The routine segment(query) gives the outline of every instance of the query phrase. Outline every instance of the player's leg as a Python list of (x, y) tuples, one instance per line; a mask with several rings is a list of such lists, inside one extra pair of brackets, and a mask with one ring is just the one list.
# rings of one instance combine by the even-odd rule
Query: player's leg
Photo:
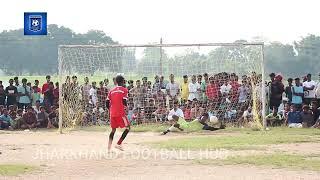
[(123, 127), (125, 127), (125, 129), (118, 141), (117, 144), (116, 148), (122, 151), (123, 151), (123, 149), (121, 145), (122, 145), (122, 143), (128, 134), (130, 130), (130, 124), (127, 118), (125, 117), (123, 117), (121, 118), (122, 122), (121, 120), (120, 125), (121, 129)]
[(172, 131), (176, 128), (180, 130), (180, 131), (184, 131), (183, 130), (178, 123), (176, 123), (174, 124), (167, 129), (167, 130), (162, 133), (162, 135), (164, 135)]
[(116, 128), (112, 128), (112, 129), (109, 135), (108, 149), (110, 152), (111, 147), (115, 132), (116, 132)]
[(116, 148), (123, 151), (123, 149), (121, 145), (122, 145), (122, 143), (128, 134), (130, 130), (130, 126), (127, 126), (126, 128), (119, 139), (117, 143), (117, 144)]

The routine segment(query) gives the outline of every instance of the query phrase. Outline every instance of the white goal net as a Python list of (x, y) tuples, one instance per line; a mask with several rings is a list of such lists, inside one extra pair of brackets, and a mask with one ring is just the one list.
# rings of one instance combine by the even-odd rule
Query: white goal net
[(97, 124), (107, 124), (109, 119), (108, 111), (105, 107), (107, 92), (115, 86), (113, 79), (119, 72), (126, 78), (126, 86), (129, 90), (128, 117), (132, 124), (154, 123), (165, 122), (167, 113), (176, 105), (183, 111), (185, 119), (190, 120), (198, 118), (206, 112), (224, 122), (234, 124), (248, 123), (250, 121), (262, 121), (265, 103), (264, 90), (263, 43), (220, 43), (218, 44), (177, 44), (133, 45), (59, 45), (59, 79), (61, 84), (60, 91), (59, 109), (60, 127), (73, 127), (78, 125)]

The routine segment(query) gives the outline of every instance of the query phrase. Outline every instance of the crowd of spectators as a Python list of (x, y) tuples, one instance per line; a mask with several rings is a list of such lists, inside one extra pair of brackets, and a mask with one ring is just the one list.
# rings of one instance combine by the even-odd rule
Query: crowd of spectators
[[(293, 83), (293, 78), (288, 78), (288, 84), (284, 85), (282, 76), (271, 73), (269, 82), (262, 82), (262, 75), (253, 73), (239, 77), (236, 73), (222, 73), (211, 75), (205, 73), (201, 75), (186, 75), (177, 78), (171, 73), (167, 82), (166, 77), (155, 75), (153, 82), (146, 77), (136, 80), (127, 80), (125, 85), (129, 92), (127, 112), (128, 118), (132, 124), (138, 124), (146, 122), (166, 122), (168, 116), (176, 115), (189, 120), (198, 119), (202, 114), (207, 113), (211, 116), (215, 116), (221, 121), (234, 123), (242, 126), (253, 120), (256, 113), (257, 118), (262, 119), (262, 106), (263, 96), (266, 100), (266, 121), (268, 126), (311, 127), (319, 127), (320, 83), (313, 81), (310, 74), (302, 78), (295, 78)], [(53, 128), (58, 126), (59, 109), (59, 83), (53, 83), (50, 76), (46, 76), (46, 82), (39, 88), (39, 80), (35, 80), (33, 84), (24, 78), (20, 82), (18, 77), (9, 80), (9, 84), (5, 89), (0, 80), (0, 129), (9, 129)], [(75, 101), (80, 102), (81, 107), (71, 107), (81, 109), (84, 113), (82, 124), (108, 123), (108, 111), (105, 107), (109, 90), (117, 85), (106, 79), (99, 82), (91, 81), (88, 77), (84, 77), (84, 83), (79, 83), (77, 76), (68, 76), (61, 89), (63, 101), (70, 104)], [(262, 95), (262, 87), (265, 87), (266, 94)]]

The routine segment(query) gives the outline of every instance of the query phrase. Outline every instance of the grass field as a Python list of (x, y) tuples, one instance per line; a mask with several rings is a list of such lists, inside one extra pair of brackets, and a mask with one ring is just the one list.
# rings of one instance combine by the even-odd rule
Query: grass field
[(257, 155), (239, 156), (229, 157), (223, 160), (212, 161), (210, 160), (196, 160), (195, 162), (200, 164), (207, 165), (219, 164), (222, 165), (246, 165), (265, 166), (275, 168), (286, 168), (294, 170), (305, 170), (320, 171), (320, 154), (310, 155), (284, 154), (286, 153), (275, 153), (273, 154), (261, 155)]
[(32, 166), (19, 164), (0, 164), (0, 175), (5, 176), (14, 176), (25, 173), (35, 170), (36, 168)]
[(263, 145), (280, 144), (296, 143), (313, 142), (320, 142), (320, 130), (316, 129), (300, 129), (278, 128), (274, 128), (269, 131), (253, 131), (250, 129), (240, 129), (234, 128), (232, 129), (220, 130), (219, 133), (224, 132), (229, 132), (229, 134), (220, 136), (211, 136), (191, 137), (181, 138), (172, 140), (150, 143), (155, 147), (159, 148), (176, 149), (191, 149), (195, 150), (202, 149), (230, 149), (234, 150), (255, 149), (260, 149), (264, 147)]
[[(134, 179), (154, 179), (155, 174), (163, 179), (190, 179), (192, 173), (197, 172), (196, 177), (203, 180), (222, 179), (293, 179), (297, 177), (304, 179), (320, 179), (320, 129), (305, 129), (273, 128), (269, 131), (258, 131), (247, 128), (229, 128), (212, 132), (208, 131), (188, 132), (173, 132), (161, 137), (160, 132), (168, 127), (167, 125), (149, 124), (146, 125), (132, 126), (132, 130), (124, 142), (125, 151), (121, 152), (114, 149), (111, 158), (100, 158), (96, 155), (91, 156), (91, 152), (106, 152), (107, 142), (110, 130), (109, 126), (92, 126), (79, 128), (59, 134), (56, 130), (40, 129), (28, 132), (20, 131), (0, 131), (0, 138), (2, 145), (0, 149), (0, 178), (11, 179), (56, 179), (127, 179), (129, 175)], [(201, 155), (206, 149), (214, 155), (218, 153), (221, 157), (207, 157)], [(115, 137), (114, 144), (121, 135), (121, 131), (117, 131)], [(192, 159), (184, 159), (190, 153)], [(79, 153), (83, 155), (89, 153), (85, 156), (77, 157)], [(45, 156), (39, 159), (39, 153)], [(151, 156), (138, 156), (141, 155), (148, 155), (149, 152)]]

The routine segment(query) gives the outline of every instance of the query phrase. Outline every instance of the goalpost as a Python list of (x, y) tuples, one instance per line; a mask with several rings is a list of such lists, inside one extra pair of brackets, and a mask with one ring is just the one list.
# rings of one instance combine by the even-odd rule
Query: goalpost
[[(72, 128), (78, 125), (108, 121), (108, 114), (104, 104), (106, 100), (107, 91), (114, 87), (113, 78), (119, 73), (123, 74), (127, 82), (134, 81), (133, 85), (136, 87), (139, 79), (142, 87), (130, 90), (128, 111), (130, 116), (135, 115), (141, 115), (141, 123), (153, 122), (155, 115), (150, 113), (160, 106), (169, 109), (172, 105), (172, 99), (178, 100), (183, 108), (187, 109), (195, 104), (186, 103), (185, 95), (179, 94), (173, 98), (168, 95), (175, 92), (167, 91), (170, 75), (174, 74), (174, 80), (181, 90), (183, 83), (183, 76), (187, 74), (189, 83), (195, 75), (200, 87), (195, 93), (197, 98), (197, 104), (207, 111), (211, 111), (218, 117), (227, 121), (234, 122), (234, 116), (239, 117), (239, 113), (244, 111), (244, 107), (251, 106), (255, 122), (261, 127), (265, 124), (266, 98), (264, 64), (264, 43), (248, 43), (244, 42), (234, 43), (181, 44), (161, 44), (129, 45), (60, 45), (58, 51), (60, 93), (59, 102), (59, 129), (61, 133), (63, 128)], [(221, 92), (218, 97), (213, 96), (209, 98), (207, 88), (211, 81)], [(240, 91), (236, 90), (240, 84), (245, 84)], [(83, 83), (86, 76), (89, 80), (89, 84)], [(96, 82), (96, 87), (91, 90), (92, 82)], [(221, 89), (222, 83), (226, 83), (222, 91)], [(247, 96), (239, 99), (239, 94)], [(155, 84), (162, 76), (163, 80)], [(208, 78), (203, 76), (208, 73)], [(199, 75), (203, 75), (201, 81)], [(163, 96), (166, 100), (161, 100)]]

